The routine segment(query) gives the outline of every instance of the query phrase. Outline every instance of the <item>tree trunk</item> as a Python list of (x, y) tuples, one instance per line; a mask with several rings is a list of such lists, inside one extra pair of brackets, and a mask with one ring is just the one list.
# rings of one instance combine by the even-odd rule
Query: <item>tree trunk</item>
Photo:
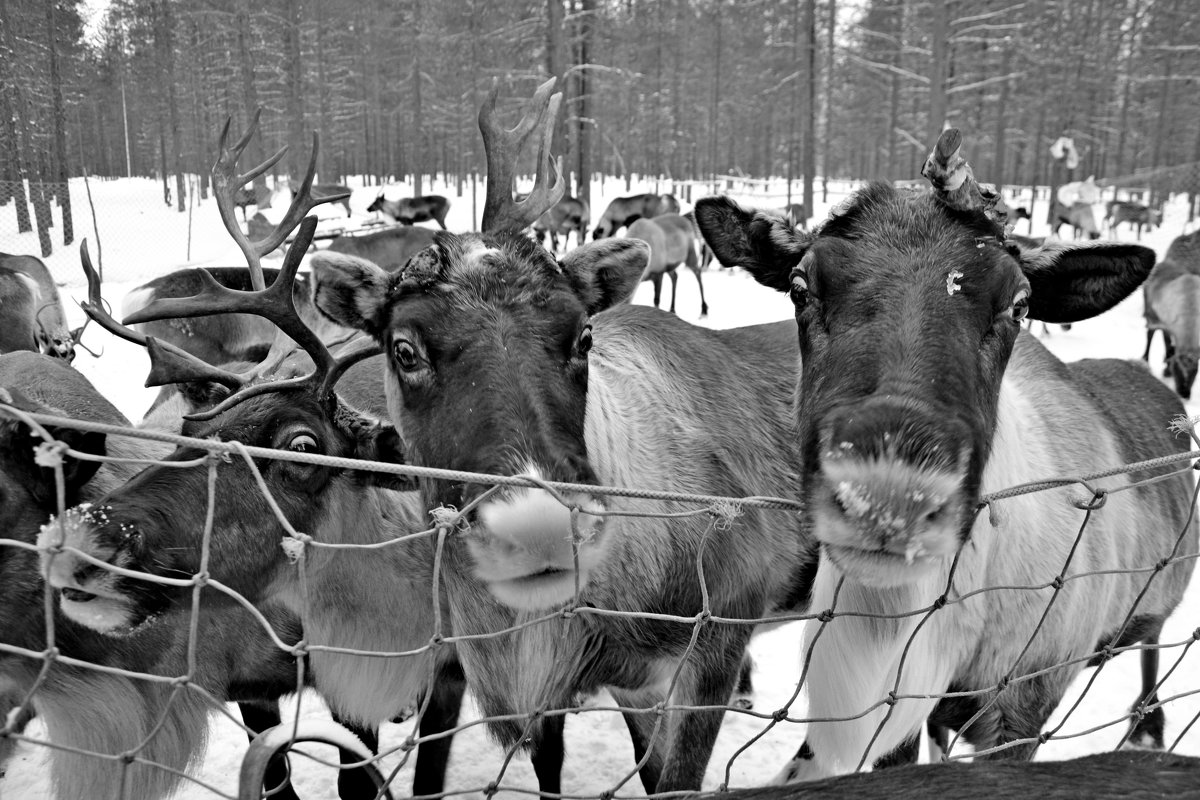
[(422, 0), (414, 0), (413, 34), (411, 74), (413, 97), (413, 121), (411, 126), (413, 147), (413, 187), (414, 197), (423, 195), (422, 175), (426, 168), (425, 159), (424, 113), (422, 106), (421, 49), (422, 15)]
[(829, 22), (826, 41), (825, 96), (825, 109), (824, 132), (822, 139), (822, 203), (828, 202), (828, 181), (831, 170), (830, 151), (832, 116), (833, 118), (833, 85), (835, 34), (836, 30), (837, 8), (836, 0), (829, 0)]
[(579, 82), (580, 94), (580, 115), (578, 131), (579, 171), (579, 184), (576, 196), (590, 207), (592, 203), (590, 194), (593, 157), (593, 130), (592, 119), (594, 111), (593, 78), (590, 72), (591, 57), (595, 39), (595, 17), (597, 10), (597, 0), (582, 0), (581, 6), (580, 45), (580, 78)]
[[(996, 124), (994, 138), (995, 153), (991, 178), (996, 185), (998, 190), (1002, 189), (1005, 181), (1007, 137), (1006, 131), (1009, 108), (1011, 81), (1006, 79), (1001, 83), (999, 99), (996, 109)], [(1002, 44), (1003, 50), (1000, 75), (1008, 75), (1011, 67), (1011, 48), (1006, 44)]]
[(815, 126), (817, 90), (816, 53), (816, 0), (806, 0), (804, 12), (803, 59), (805, 74), (804, 86), (805, 100), (805, 109), (802, 121), (803, 127), (802, 152), (804, 223), (807, 228), (807, 219), (812, 216), (814, 203), (813, 188), (813, 180), (815, 168)]
[[(31, 134), (28, 118), (28, 107), (19, 81), (0, 81), (0, 91), (7, 86), (11, 115), (6, 115), (15, 156), (10, 163), (11, 174), (15, 183), (13, 190), (19, 233), (30, 232), (32, 228), (25, 179), (30, 178), (29, 165), (32, 157)], [(7, 75), (8, 64), (16, 62), (17, 49), (13, 18), (9, 15), (8, 0), (0, 0), (0, 25), (3, 29), (3, 46), (5, 51), (4, 68)]]
[[(562, 0), (546, 0), (546, 67), (548, 75), (559, 79), (556, 88), (560, 91), (565, 91), (564, 70), (565, 51), (563, 38), (565, 14)], [(551, 152), (560, 154), (563, 150), (565, 119), (567, 115), (564, 111), (554, 123)], [(574, 194), (569, 184), (567, 190), (568, 194)]]
[[(249, 45), (248, 38), (251, 34), (250, 0), (237, 0), (233, 25), (236, 32), (236, 44), (244, 107), (247, 123), (260, 105), (257, 91), (253, 58)], [(262, 142), (263, 140), (261, 129), (252, 139), (246, 150), (250, 165), (256, 165), (264, 161)], [(253, 183), (256, 205), (266, 207), (268, 200), (265, 175), (260, 175), (254, 179)]]
[(287, 143), (289, 148), (286, 158), (286, 169), (290, 180), (301, 180), (307, 165), (307, 148), (305, 140), (305, 127), (303, 97), (303, 67), (300, 40), (302, 20), (300, 0), (285, 0), (283, 27), (284, 86), (285, 113), (287, 118)]
[(333, 141), (333, 131), (330, 115), (330, 92), (328, 84), (325, 44), (325, 3), (318, 1), (315, 5), (316, 13), (315, 40), (316, 50), (318, 113), (319, 119), (318, 124), (321, 137), (326, 146), (322, 148), (318, 156), (317, 170), (323, 182), (342, 183), (342, 177), (339, 173), (331, 179), (327, 169), (329, 148)]
[(931, 0), (930, 12), (932, 17), (931, 36), (931, 58), (929, 76), (929, 87), (930, 99), (927, 132), (927, 141), (931, 147), (939, 136), (946, 119), (947, 103), (946, 88), (949, 55), (948, 40), (948, 17), (947, 0)]

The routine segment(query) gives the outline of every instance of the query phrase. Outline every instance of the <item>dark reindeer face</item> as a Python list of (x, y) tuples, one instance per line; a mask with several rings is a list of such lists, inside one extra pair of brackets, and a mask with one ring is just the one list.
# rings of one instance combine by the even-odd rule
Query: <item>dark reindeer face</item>
[(375, 212), (383, 209), (385, 200), (384, 194), (380, 193), (367, 208), (367, 212)]
[[(524, 236), (438, 234), (435, 245), (413, 257), (401, 272), (391, 276), (359, 258), (319, 256), (313, 260), (316, 306), (333, 318), (372, 334), (383, 346), (387, 362), (386, 390), (391, 414), (411, 463), (438, 468), (505, 475), (526, 474), (554, 481), (595, 484), (584, 439), (589, 352), (592, 346), (591, 315), (627, 298), (637, 284), (649, 254), (641, 243), (616, 239), (579, 248), (559, 263)], [(511, 488), (492, 494), (474, 510), (469, 543), (477, 574), (500, 600), (516, 607), (542, 607), (567, 600), (575, 590), (575, 573), (570, 510), (543, 489)], [(602, 546), (603, 520), (585, 512), (603, 510), (602, 500), (583, 492), (565, 499), (580, 508), (581, 571)], [(464, 508), (491, 487), (484, 485), (435, 481), (424, 486), (429, 503)]]
[(1067, 323), (1096, 315), (1125, 298), (1144, 278), (1155, 261), (1152, 251), (1127, 245), (1042, 249), (1022, 254), (1002, 242), (1002, 230), (979, 211), (954, 209), (932, 193), (907, 193), (882, 184), (861, 191), (812, 235), (799, 234), (780, 220), (745, 212), (723, 197), (699, 202), (696, 211), (701, 230), (723, 264), (741, 264), (766, 286), (789, 293), (795, 304), (802, 361), (798, 409), (802, 451), (802, 494), (813, 529), (829, 557), (844, 571), (865, 582), (882, 585), (911, 581), (943, 564), (968, 535), (994, 433), (1002, 379), (1024, 316)]
[[(43, 528), (41, 541), (48, 544), (65, 535), (65, 542), (113, 566), (181, 580), (199, 572), (209, 493), (207, 464), (192, 467), (152, 466), (94, 504), (70, 510), (61, 525), (55, 520)], [(270, 508), (243, 457), (232, 455), (218, 465), (208, 573), (253, 601), (262, 600), (273, 579), (289, 563), (281, 544), (289, 535)], [(358, 439), (330, 423), (335, 414), (301, 393), (280, 393), (251, 398), (207, 423), (186, 423), (183, 434), (296, 452), (376, 459), (390, 444), (386, 430), (379, 437)], [(68, 554), (58, 554), (51, 564), (50, 581), (62, 591), (62, 611), (76, 622), (109, 634), (127, 634), (177, 603), (190, 603), (191, 587), (173, 587), (119, 575)], [(316, 535), (326, 514), (344, 512), (350, 485), (344, 474), (330, 467), (256, 458), (256, 465), (276, 502), (295, 530)], [(207, 450), (180, 447), (166, 461), (177, 463), (206, 458)]]

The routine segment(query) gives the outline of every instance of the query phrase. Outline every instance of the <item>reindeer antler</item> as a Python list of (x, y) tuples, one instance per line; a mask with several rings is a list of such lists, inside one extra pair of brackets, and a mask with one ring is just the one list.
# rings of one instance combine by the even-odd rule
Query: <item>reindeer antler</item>
[[(524, 230), (561, 199), (565, 189), (561, 166), (550, 154), (554, 125), (562, 98), (561, 92), (551, 94), (557, 79), (551, 78), (538, 87), (524, 115), (515, 127), (506, 130), (495, 120), (495, 109), (498, 93), (498, 82), (494, 82), (487, 99), (480, 108), (478, 122), (484, 145), (487, 163), (487, 187), (481, 229), (484, 233), (505, 230)], [(534, 187), (526, 199), (519, 202), (513, 199), (512, 182), (517, 160), (529, 136), (539, 128), (541, 133)]]
[[(282, 221), (263, 239), (253, 243), (241, 230), (233, 213), (233, 195), (242, 185), (269, 169), (288, 151), (286, 147), (246, 174), (236, 175), (236, 163), (256, 127), (260, 112), (256, 112), (246, 133), (231, 147), (225, 146), (231, 122), (227, 121), (220, 136), (221, 154), (213, 168), (214, 193), (224, 225), (245, 256), (255, 290), (241, 291), (224, 287), (205, 270), (200, 270), (203, 288), (192, 297), (156, 299), (118, 324), (105, 309), (100, 294), (100, 281), (89, 259), (85, 242), (80, 255), (89, 284), (89, 299), (83, 309), (111, 333), (148, 347), (152, 367), (146, 386), (202, 380), (216, 381), (234, 392), (214, 408), (186, 417), (197, 420), (208, 420), (249, 398), (267, 392), (311, 389), (326, 397), (342, 373), (363, 356), (358, 351), (336, 359), (317, 334), (298, 313), (293, 298), (295, 276), (313, 237), (317, 220), (303, 215), (318, 205), (344, 199), (346, 192), (314, 198), (311, 193), (319, 149), (319, 136), (314, 133), (311, 157), (302, 183)], [(176, 347), (133, 331), (125, 326), (162, 319), (196, 317), (225, 313), (249, 313), (268, 319), (310, 355), (315, 367), (308, 375), (277, 381), (258, 381), (268, 368), (277, 366), (282, 357), (272, 358), (241, 374), (217, 368)], [(298, 224), (300, 228), (287, 250), (279, 274), (269, 287), (265, 286), (259, 258), (278, 247)]]
[(948, 128), (942, 132), (934, 148), (921, 169), (921, 174), (928, 179), (941, 200), (950, 207), (966, 210), (972, 209), (981, 211), (1003, 228), (1005, 221), (995, 207), (1000, 196), (992, 187), (978, 183), (969, 164), (960, 154), (962, 139), (960, 131), (955, 128)]

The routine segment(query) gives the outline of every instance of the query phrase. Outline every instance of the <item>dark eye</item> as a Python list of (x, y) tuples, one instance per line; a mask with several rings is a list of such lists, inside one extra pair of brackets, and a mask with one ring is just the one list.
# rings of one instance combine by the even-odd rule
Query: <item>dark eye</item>
[(414, 345), (407, 340), (399, 340), (393, 344), (393, 355), (396, 363), (403, 371), (410, 372), (418, 368), (420, 361), (418, 353)]
[(308, 453), (316, 452), (318, 448), (318, 443), (315, 437), (308, 433), (298, 433), (292, 437), (288, 444), (288, 450), (295, 452)]
[(1028, 291), (1023, 289), (1019, 291), (1014, 299), (1012, 309), (1012, 315), (1015, 321), (1020, 322), (1024, 320), (1027, 316), (1029, 311), (1029, 304)]
[(589, 324), (584, 327), (579, 336), (577, 344), (577, 350), (580, 355), (586, 355), (590, 350), (592, 346), (592, 326)]
[(803, 306), (807, 302), (809, 291), (807, 277), (803, 272), (793, 272), (791, 279), (791, 283), (789, 291), (789, 295), (793, 302), (798, 307)]

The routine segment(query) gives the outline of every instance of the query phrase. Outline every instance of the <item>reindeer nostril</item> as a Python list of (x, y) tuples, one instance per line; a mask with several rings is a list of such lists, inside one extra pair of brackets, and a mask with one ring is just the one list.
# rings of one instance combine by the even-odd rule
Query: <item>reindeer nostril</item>
[(96, 599), (97, 595), (76, 589), (70, 588), (63, 588), (61, 591), (63, 598), (72, 602), (81, 603), (89, 602)]

